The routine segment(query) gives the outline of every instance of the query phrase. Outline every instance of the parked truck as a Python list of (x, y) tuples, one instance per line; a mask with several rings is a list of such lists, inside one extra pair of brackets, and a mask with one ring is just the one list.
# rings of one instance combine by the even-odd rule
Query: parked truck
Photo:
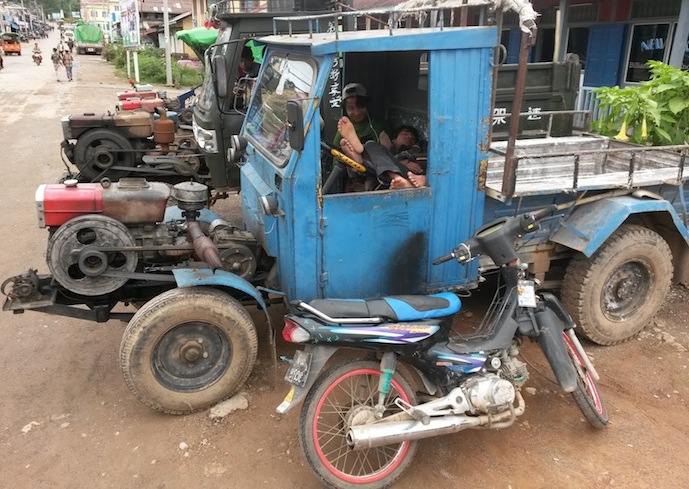
[(103, 45), (103, 32), (97, 25), (88, 23), (81, 23), (76, 26), (74, 30), (74, 41), (77, 54), (94, 54), (99, 55), (102, 53)]
[[(229, 11), (225, 8), (227, 2), (219, 2), (214, 11), (214, 20), (219, 30), (217, 42), (205, 52), (205, 74), (201, 94), (193, 108), (193, 127), (197, 145), (209, 169), (211, 186), (220, 192), (239, 189), (239, 167), (226, 159), (232, 136), (238, 134), (244, 120), (253, 80), (241, 79), (238, 68), (241, 51), (247, 43), (258, 53), (263, 53), (260, 37), (289, 30), (293, 33), (313, 31), (333, 31), (337, 28), (352, 29), (354, 16), (347, 16), (344, 23), (333, 16), (323, 18), (318, 21), (308, 20), (303, 11), (254, 13)], [(569, 57), (564, 63), (544, 62), (530, 64), (524, 90), (525, 106), (519, 134), (524, 137), (539, 137), (545, 135), (562, 135), (573, 134), (573, 113), (548, 116), (547, 113), (571, 111), (574, 107), (581, 69), (577, 57)], [(504, 64), (500, 63), (496, 73), (493, 140), (506, 139), (512, 112), (517, 64)], [(324, 94), (321, 109), (324, 116), (324, 130), (329, 133), (335, 132), (336, 121), (342, 112), (337, 92)], [(333, 2), (313, 2), (297, 6), (303, 10), (325, 9)], [(273, 21), (275, 16), (290, 16), (295, 19), (288, 25)], [(374, 100), (380, 110), (388, 110), (380, 100)], [(420, 62), (419, 70), (426, 70), (425, 63)], [(341, 73), (339, 67), (332, 73)], [(257, 59), (262, 60), (262, 55), (257, 55)], [(342, 88), (341, 80), (337, 85)]]
[[(1, 288), (7, 297), (2, 309), (19, 313), (26, 309), (102, 321), (117, 317), (129, 321), (120, 346), (121, 370), (132, 393), (149, 407), (170, 413), (186, 413), (204, 408), (238, 391), (255, 362), (259, 328), (272, 340), (275, 331), (268, 312), (270, 303), (452, 291), (468, 293), (496, 268), (489, 260), (463, 267), (450, 263), (433, 267), (431, 260), (469, 238), (483, 223), (556, 204), (558, 212), (519, 244), (520, 256), (545, 287), (558, 291), (585, 337), (607, 346), (629, 339), (645, 327), (661, 305), (673, 280), (686, 280), (689, 260), (686, 157), (689, 147), (641, 147), (595, 136), (567, 136), (491, 143), (496, 46), (499, 42), (501, 3), (475, 0), (451, 13), (442, 6), (419, 9), (313, 15), (308, 22), (339, 22), (344, 17), (389, 16), (380, 29), (273, 35), (260, 39), (265, 48), (264, 60), (241, 130), (232, 139), (231, 158), (240, 168), (242, 228), (234, 228), (207, 207), (208, 189), (197, 182), (176, 184), (171, 201), (168, 186), (141, 180), (84, 184), (72, 182), (42, 186), (36, 194), (40, 225), (50, 230), (47, 252), (49, 275), (30, 270), (6, 280)], [(370, 110), (386, 114), (392, 125), (414, 124), (427, 145), (427, 187), (345, 193), (323, 192), (327, 172), (322, 146), (334, 138), (325, 121), (342, 85), (351, 81), (365, 84), (374, 103)], [(112, 311), (119, 302), (141, 306), (135, 314)], [(248, 313), (257, 307), (265, 318), (255, 322)], [(459, 19), (474, 19), (476, 25), (453, 25)], [(526, 16), (521, 23), (528, 32), (534, 23)]]

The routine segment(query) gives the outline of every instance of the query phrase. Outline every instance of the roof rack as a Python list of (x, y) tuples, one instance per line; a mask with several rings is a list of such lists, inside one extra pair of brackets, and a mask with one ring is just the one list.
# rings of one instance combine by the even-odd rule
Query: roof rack
[[(293, 35), (292, 22), (307, 21), (309, 30), (310, 39), (314, 32), (319, 33), (320, 22), (324, 22), (334, 25), (351, 23), (347, 30), (358, 30), (387, 29), (392, 36), (396, 29), (405, 30), (412, 28), (419, 28), (430, 27), (442, 29), (446, 27), (463, 27), (471, 25), (494, 25), (495, 19), (495, 10), (491, 4), (466, 4), (447, 6), (429, 6), (408, 8), (376, 9), (345, 11), (341, 10), (323, 14), (283, 17), (275, 17), (273, 21), (274, 29), (274, 34), (278, 34), (278, 23), (286, 23), (289, 37)], [(339, 29), (333, 28), (332, 32), (339, 40)], [(352, 8), (339, 2), (338, 6), (345, 8)], [(363, 29), (359, 22), (360, 18), (365, 20)], [(471, 10), (473, 8), (473, 14), (470, 19)]]

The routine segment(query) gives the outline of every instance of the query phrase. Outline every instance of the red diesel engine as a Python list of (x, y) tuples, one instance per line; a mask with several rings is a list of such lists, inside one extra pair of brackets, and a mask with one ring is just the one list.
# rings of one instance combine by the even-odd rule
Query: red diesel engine
[[(50, 233), (46, 256), (46, 261), (55, 280), (69, 291), (86, 296), (100, 296), (115, 291), (138, 273), (168, 271), (188, 260), (202, 260), (208, 266), (227, 270), (249, 279), (256, 270), (256, 241), (249, 233), (240, 231), (218, 218), (209, 223), (196, 220), (208, 202), (208, 187), (197, 182), (183, 182), (174, 186), (172, 193), (179, 207), (167, 207), (171, 191), (165, 183), (149, 182), (142, 178), (123, 178), (119, 182), (83, 183), (68, 180), (63, 184), (46, 184), (39, 187), (36, 193), (36, 202), (40, 227), (49, 227)], [(174, 217), (165, 218), (168, 209), (175, 209)]]

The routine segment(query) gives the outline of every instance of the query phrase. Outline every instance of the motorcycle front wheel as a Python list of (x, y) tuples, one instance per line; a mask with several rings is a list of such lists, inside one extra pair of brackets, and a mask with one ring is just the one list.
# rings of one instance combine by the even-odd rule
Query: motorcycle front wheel
[[(390, 486), (402, 475), (412, 462), (417, 446), (417, 441), (407, 441), (397, 444), (359, 450), (355, 450), (349, 446), (346, 436), (350, 426), (371, 420), (377, 402), (380, 366), (376, 361), (354, 360), (350, 359), (327, 370), (319, 377), (305, 399), (301, 414), (299, 434), (302, 449), (310, 467), (322, 481), (330, 487), (347, 488), (378, 488)], [(392, 378), (390, 390), (384, 402), (386, 416), (400, 411), (394, 402), (398, 397), (410, 404), (416, 404), (416, 397), (410, 385), (398, 372)]]
[(605, 427), (608, 423), (608, 413), (601, 397), (595, 380), (585, 366), (581, 357), (567, 335), (563, 333), (564, 340), (568, 354), (577, 374), (577, 387), (572, 393), (573, 398), (584, 416), (592, 426), (599, 429)]

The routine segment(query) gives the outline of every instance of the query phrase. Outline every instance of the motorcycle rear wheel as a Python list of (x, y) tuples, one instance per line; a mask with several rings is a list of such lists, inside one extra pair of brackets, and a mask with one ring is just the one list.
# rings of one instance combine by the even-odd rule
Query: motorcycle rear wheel
[[(390, 486), (404, 473), (411, 463), (417, 447), (417, 441), (406, 441), (399, 444), (360, 450), (354, 450), (347, 444), (346, 435), (353, 421), (368, 412), (372, 413), (378, 397), (378, 385), (380, 374), (380, 364), (374, 361), (348, 359), (321, 374), (305, 399), (301, 414), (299, 434), (302, 449), (310, 467), (323, 482), (330, 487), (347, 488), (378, 488)], [(416, 396), (409, 384), (399, 373), (394, 373), (389, 393), (385, 400), (386, 416), (399, 411), (393, 401), (398, 397), (411, 404), (416, 404)]]
[(598, 429), (604, 428), (608, 423), (608, 413), (601, 397), (595, 380), (585, 366), (581, 357), (567, 335), (563, 332), (563, 336), (567, 351), (577, 374), (577, 388), (572, 392), (572, 396), (584, 416), (592, 426)]

